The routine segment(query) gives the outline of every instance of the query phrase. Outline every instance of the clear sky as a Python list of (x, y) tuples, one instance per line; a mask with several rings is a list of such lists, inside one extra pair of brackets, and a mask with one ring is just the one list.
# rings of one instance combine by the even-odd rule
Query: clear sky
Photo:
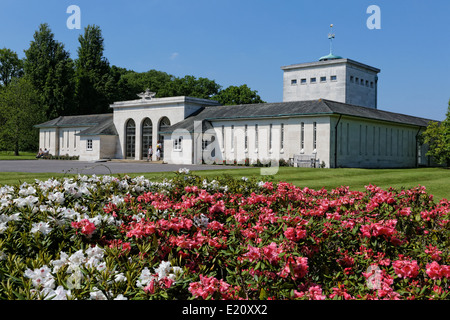
[[(212, 79), (223, 86), (246, 84), (268, 102), (282, 102), (282, 66), (299, 63), (317, 61), (320, 57), (329, 53), (328, 33), (330, 24), (334, 24), (333, 53), (379, 68), (378, 108), (380, 109), (439, 120), (444, 120), (450, 96), (450, 0), (320, 0), (126, 0), (0, 0), (0, 46), (12, 49), (22, 57), (40, 23), (48, 23), (57, 40), (63, 43), (73, 58), (77, 57), (78, 37), (89, 23), (100, 26), (105, 42), (105, 56), (111, 64), (140, 72), (156, 69), (181, 77), (188, 75)], [(78, 5), (81, 11), (81, 29), (69, 29), (66, 23), (71, 14), (66, 12), (69, 5)], [(369, 5), (377, 5), (380, 9), (381, 29), (368, 29), (366, 22), (371, 15), (366, 12)]]

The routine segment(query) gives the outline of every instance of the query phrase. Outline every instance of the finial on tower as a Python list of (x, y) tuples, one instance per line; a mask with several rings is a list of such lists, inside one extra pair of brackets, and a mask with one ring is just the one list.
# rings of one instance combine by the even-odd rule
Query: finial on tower
[(342, 59), (342, 57), (334, 55), (333, 56), (332, 49), (332, 41), (335, 37), (335, 35), (333, 32), (333, 24), (330, 24), (330, 31), (328, 35), (328, 39), (330, 40), (330, 53), (326, 56), (320, 58), (319, 61), (323, 61), (337, 59)]
[(328, 38), (330, 41), (330, 55), (332, 55), (332, 41), (335, 37), (335, 34), (333, 32), (333, 24), (330, 24), (330, 33), (328, 34)]

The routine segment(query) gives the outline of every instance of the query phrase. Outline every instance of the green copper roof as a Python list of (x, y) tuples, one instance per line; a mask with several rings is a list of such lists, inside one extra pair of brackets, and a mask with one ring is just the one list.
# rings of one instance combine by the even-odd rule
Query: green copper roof
[(319, 61), (333, 60), (336, 59), (342, 59), (342, 57), (340, 56), (335, 55), (331, 53), (327, 55), (320, 58)]

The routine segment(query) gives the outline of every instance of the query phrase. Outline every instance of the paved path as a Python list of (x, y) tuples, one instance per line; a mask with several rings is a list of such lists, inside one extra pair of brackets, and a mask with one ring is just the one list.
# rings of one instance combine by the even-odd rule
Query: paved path
[(244, 168), (246, 167), (217, 165), (182, 165), (155, 163), (143, 161), (116, 161), (98, 162), (62, 160), (2, 160), (0, 163), (0, 172), (19, 172), (42, 173), (56, 173), (79, 174), (84, 174), (88, 175), (95, 174), (105, 174), (159, 172), (176, 171), (181, 168), (187, 168), (191, 170), (215, 170)]

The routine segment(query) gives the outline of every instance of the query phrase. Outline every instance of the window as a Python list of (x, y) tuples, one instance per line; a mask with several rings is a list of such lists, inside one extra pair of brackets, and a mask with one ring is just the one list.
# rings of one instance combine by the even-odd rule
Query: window
[(143, 159), (148, 157), (148, 152), (149, 148), (152, 144), (152, 140), (153, 140), (152, 136), (153, 130), (152, 122), (149, 118), (145, 118), (143, 122), (142, 121), (141, 138), (142, 155)]
[(369, 87), (369, 82), (367, 79), (365, 82), (366, 87)]
[(310, 79), (310, 83), (316, 83), (316, 78), (315, 77)]
[(272, 147), (272, 130), (273, 126), (274, 125), (270, 124), (269, 133), (269, 151), (271, 151)]
[(320, 81), (322, 82), (326, 82), (326, 77), (320, 77)]
[(285, 149), (284, 148), (284, 125), (282, 122), (281, 126), (280, 143), (281, 150)]
[(355, 79), (355, 83), (358, 84), (359, 83), (359, 79), (357, 76)]
[(231, 148), (233, 152), (234, 146), (234, 125), (232, 125), (231, 128)]
[(136, 129), (135, 122), (133, 119), (129, 119), (126, 123), (126, 136), (125, 140), (126, 146), (126, 158), (134, 158), (135, 156), (135, 149), (136, 133)]
[(66, 146), (68, 150), (69, 148), (69, 142), (70, 134), (69, 130), (66, 131), (67, 135), (67, 140), (66, 138), (67, 145)]
[(374, 82), (372, 82), (374, 81), (370, 82), (370, 87), (373, 88), (374, 88)]
[(255, 124), (255, 149), (259, 148), (258, 147), (259, 142), (258, 139), (259, 139), (258, 134), (258, 124)]
[(223, 124), (222, 126), (222, 149), (226, 148), (225, 147), (225, 129)]
[(347, 155), (351, 154), (349, 152), (349, 144), (350, 146), (349, 139), (349, 131), (350, 133), (349, 127), (349, 123), (347, 123), (346, 139), (346, 151)]
[(337, 76), (336, 75), (332, 75), (330, 78), (331, 81), (337, 81)]
[(74, 132), (74, 149), (76, 149), (76, 144), (77, 136), (75, 135), (79, 132), (76, 130)]
[(362, 85), (364, 85), (364, 80), (362, 78), (360, 81), (361, 86)]
[(350, 82), (353, 83), (354, 81), (354, 76), (350, 76)]
[(302, 78), (304, 79), (301, 79), (301, 84), (306, 84), (307, 83), (307, 79), (306, 78)]
[(244, 143), (245, 150), (249, 149), (248, 148), (248, 125), (245, 125), (245, 129), (243, 130), (245, 130)]
[(88, 139), (87, 142), (87, 150), (89, 151), (93, 150), (93, 141), (90, 139)]
[(300, 135), (300, 149), (303, 150), (304, 150), (304, 122), (301, 122)]
[[(174, 145), (173, 147), (174, 151), (181, 151), (182, 149), (182, 141), (183, 137), (181, 136), (177, 138), (174, 141)], [(205, 146), (204, 144), (203, 149), (205, 149), (206, 145)], [(205, 142), (205, 140), (202, 141)]]
[(291, 85), (296, 85), (297, 84), (297, 80), (296, 79), (292, 79), (294, 80), (291, 80)]
[(316, 150), (317, 148), (317, 124), (315, 121), (313, 124), (313, 149)]

